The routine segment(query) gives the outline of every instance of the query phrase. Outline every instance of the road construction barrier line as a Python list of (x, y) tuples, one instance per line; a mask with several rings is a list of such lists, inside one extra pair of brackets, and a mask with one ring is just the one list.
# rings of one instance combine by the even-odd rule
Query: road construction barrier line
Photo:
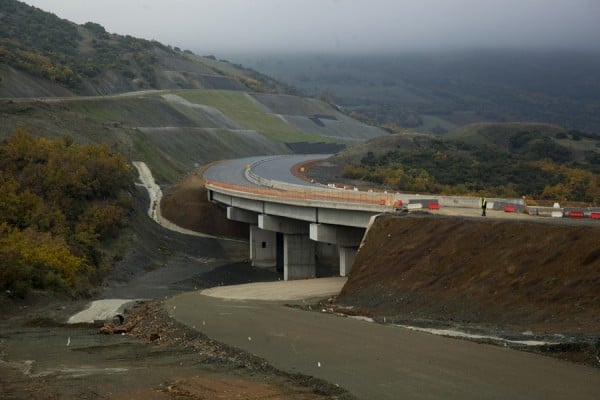
[(568, 214), (569, 217), (572, 218), (584, 218), (585, 215), (583, 211), (570, 211)]

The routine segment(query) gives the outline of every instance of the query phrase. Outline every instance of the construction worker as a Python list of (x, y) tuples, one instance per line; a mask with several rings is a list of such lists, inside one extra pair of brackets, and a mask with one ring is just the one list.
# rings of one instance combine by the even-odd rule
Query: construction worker
[(481, 204), (482, 212), (482, 216), (486, 217), (487, 200), (485, 198), (481, 198)]

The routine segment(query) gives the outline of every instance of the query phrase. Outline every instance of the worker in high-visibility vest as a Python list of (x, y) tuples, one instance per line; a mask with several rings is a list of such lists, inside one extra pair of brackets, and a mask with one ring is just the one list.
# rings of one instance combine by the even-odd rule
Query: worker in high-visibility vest
[(485, 198), (481, 198), (481, 204), (482, 212), (482, 216), (486, 216), (487, 200)]

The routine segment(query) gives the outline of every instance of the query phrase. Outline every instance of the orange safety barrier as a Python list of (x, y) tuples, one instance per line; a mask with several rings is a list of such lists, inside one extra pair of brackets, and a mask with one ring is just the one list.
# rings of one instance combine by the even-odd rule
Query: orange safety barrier
[(593, 212), (590, 214), (590, 218), (593, 219), (600, 219), (600, 212)]
[(440, 208), (440, 207), (439, 203), (429, 203), (428, 205), (428, 209), (433, 210), (439, 210)]
[(508, 205), (504, 207), (504, 212), (511, 213), (515, 212), (515, 206), (509, 205)]
[(396, 202), (395, 200), (394, 206), (395, 208), (399, 208), (402, 207), (403, 203), (402, 200), (397, 200)]
[(384, 199), (380, 199), (379, 201), (379, 205), (384, 205), (386, 204), (386, 200)]
[(582, 211), (570, 211), (568, 214), (569, 217), (572, 218), (584, 218), (584, 212)]

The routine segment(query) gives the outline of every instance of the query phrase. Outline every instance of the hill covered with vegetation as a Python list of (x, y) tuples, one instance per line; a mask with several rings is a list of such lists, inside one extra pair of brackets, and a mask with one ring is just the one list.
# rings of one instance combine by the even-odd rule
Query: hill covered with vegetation
[[(150, 236), (138, 211), (146, 195), (133, 189), (130, 161), (146, 161), (160, 185), (173, 185), (196, 166), (223, 159), (257, 155), (290, 153), (300, 148), (319, 153), (320, 146), (333, 148), (385, 134), (382, 130), (354, 121), (324, 101), (294, 95), (298, 91), (257, 72), (212, 56), (200, 57), (190, 52), (155, 42), (107, 33), (103, 27), (92, 22), (78, 25), (15, 0), (0, 0), (0, 291), (21, 297), (31, 290), (49, 289), (74, 295), (84, 294), (96, 285), (113, 265), (117, 271), (143, 268), (134, 260), (135, 247), (146, 249), (157, 242), (156, 235)], [(130, 219), (134, 221), (131, 230), (122, 231)], [(114, 242), (121, 234), (128, 238)]]
[(343, 168), (343, 178), (366, 181), (393, 190), (421, 193), (438, 193), (480, 196), (517, 197), (526, 196), (533, 199), (582, 202), (600, 205), (600, 136), (576, 131), (568, 131), (552, 124), (476, 124), (444, 137), (422, 134), (398, 134), (374, 139), (359, 147), (350, 148), (334, 157), (333, 163)]
[(326, 102), (294, 95), (298, 92), (291, 87), (250, 69), (212, 56), (200, 57), (190, 52), (151, 41), (108, 33), (99, 25), (92, 23), (78, 25), (14, 0), (0, 0), (0, 98), (0, 138), (5, 138), (22, 128), (48, 138), (70, 134), (76, 143), (107, 143), (112, 150), (124, 154), (126, 158), (147, 161), (160, 183), (173, 183), (196, 165), (221, 159), (264, 154), (278, 154), (299, 151), (320, 152), (321, 145), (338, 147), (386, 133), (382, 130), (363, 124), (343, 114)]
[(79, 94), (84, 95), (109, 94), (145, 89), (186, 88), (213, 87), (259, 91), (297, 93), (295, 89), (257, 72), (225, 61), (218, 61), (213, 57), (198, 57), (190, 52), (152, 41), (108, 33), (101, 25), (91, 22), (79, 25), (15, 0), (0, 0), (0, 62), (1, 66), (0, 97), (24, 97)]
[(69, 137), (50, 140), (41, 138), (37, 139), (27, 132), (19, 131), (0, 145), (0, 289), (14, 296), (22, 296), (32, 289), (52, 289), (72, 294), (80, 294), (98, 283), (113, 261), (103, 254), (102, 245), (118, 236), (120, 230), (127, 222), (132, 205), (131, 194), (133, 179), (130, 166), (123, 157), (113, 153), (104, 145), (75, 145)]

